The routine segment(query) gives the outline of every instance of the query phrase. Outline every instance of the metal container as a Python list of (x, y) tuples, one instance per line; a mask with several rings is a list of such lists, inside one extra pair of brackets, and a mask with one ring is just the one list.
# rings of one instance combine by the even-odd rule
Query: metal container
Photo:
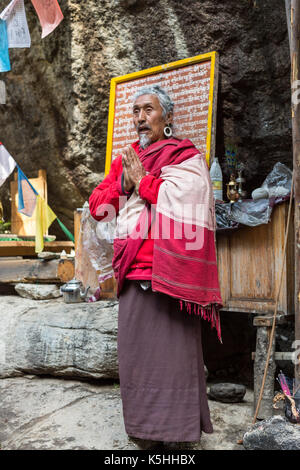
[(63, 299), (65, 303), (75, 303), (82, 302), (86, 298), (88, 290), (89, 290), (90, 286), (89, 286), (84, 290), (82, 290), (82, 283), (74, 278), (71, 280), (62, 286), (61, 286), (60, 290), (63, 296)]

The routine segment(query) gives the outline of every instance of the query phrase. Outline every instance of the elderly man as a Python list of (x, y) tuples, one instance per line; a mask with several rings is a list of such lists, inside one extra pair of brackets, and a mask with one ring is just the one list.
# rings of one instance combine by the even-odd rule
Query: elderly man
[(188, 139), (177, 139), (172, 136), (173, 102), (165, 91), (158, 85), (139, 89), (133, 100), (133, 122), (139, 137), (138, 141), (129, 146), (113, 161), (110, 172), (93, 192), (89, 201), (91, 214), (97, 220), (104, 220), (109, 205), (113, 207), (117, 215), (117, 226), (114, 250), (113, 266), (118, 285), (119, 307), (118, 336), (118, 350), (120, 385), (125, 426), (128, 435), (139, 439), (163, 442), (199, 442), (202, 431), (209, 433), (213, 432), (207, 400), (201, 338), (201, 319), (208, 320), (217, 330), (220, 339), (220, 327), (218, 310), (221, 305), (214, 241), (214, 204), (209, 174), (205, 158)]

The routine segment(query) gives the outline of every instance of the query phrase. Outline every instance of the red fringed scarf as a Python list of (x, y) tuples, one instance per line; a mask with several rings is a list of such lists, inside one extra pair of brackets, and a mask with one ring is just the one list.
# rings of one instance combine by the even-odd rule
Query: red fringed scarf
[[(119, 214), (117, 236), (114, 242), (114, 253), (113, 266), (118, 284), (118, 293), (120, 293), (127, 273), (151, 227), (151, 232), (154, 239), (154, 247), (152, 271), (152, 290), (164, 293), (180, 300), (181, 310), (184, 302), (187, 312), (199, 315), (217, 329), (218, 336), (221, 342), (219, 310), (222, 305), (219, 287), (214, 235), (215, 231), (214, 202), (208, 168), (205, 159), (189, 140), (168, 139), (154, 143), (138, 155), (147, 172), (164, 180), (160, 187), (155, 212), (138, 196), (134, 192)], [(136, 237), (137, 232), (144, 236)], [(126, 231), (131, 235), (125, 237)]]

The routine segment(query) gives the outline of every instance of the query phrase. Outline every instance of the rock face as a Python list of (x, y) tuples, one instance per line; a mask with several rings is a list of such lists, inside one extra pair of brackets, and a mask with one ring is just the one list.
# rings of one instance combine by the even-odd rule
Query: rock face
[(53, 298), (57, 298), (61, 296), (60, 289), (55, 285), (33, 284), (19, 283), (15, 285), (16, 292), (22, 297), (37, 300), (45, 300)]
[(285, 418), (281, 416), (275, 416), (264, 421), (255, 424), (252, 430), (246, 432), (243, 438), (243, 445), (248, 450), (300, 450), (300, 429), (298, 425), (292, 424)]
[(210, 388), (209, 393), (210, 398), (221, 402), (228, 403), (232, 403), (241, 402), (245, 395), (246, 391), (246, 387), (243, 385), (228, 383), (221, 383), (217, 384), (213, 384)]
[(65, 304), (61, 299), (49, 301), (36, 301), (23, 299), (22, 304), (12, 296), (3, 296), (1, 300), (0, 359), (0, 378), (7, 377), (13, 377), (27, 374), (50, 375), (66, 377), (78, 377), (98, 379), (103, 378), (118, 379), (117, 342), (117, 319), (118, 303), (114, 301), (102, 301), (94, 303)]
[[(1, 140), (27, 175), (34, 176), (39, 168), (46, 168), (48, 177), (49, 205), (67, 226), (72, 227), (74, 207), (80, 207), (103, 176), (105, 157), (110, 78), (214, 50), (220, 54), (220, 79), (219, 88), (216, 150), (222, 164), (225, 141), (237, 145), (240, 158), (249, 165), (246, 174), (249, 190), (258, 188), (277, 160), (291, 166), (290, 89), (290, 65), (285, 10), (283, 0), (267, 0), (260, 2), (249, 0), (219, 2), (215, 0), (180, 2), (176, 0), (108, 0), (96, 1), (61, 0), (60, 5), (65, 18), (52, 34), (41, 41), (41, 28), (31, 2), (25, 3), (33, 46), (29, 49), (10, 49), (12, 71), (0, 74), (7, 87), (7, 105), (1, 105), (0, 122)], [(5, 217), (10, 218), (8, 182), (1, 188), (0, 197), (5, 207)], [(54, 223), (50, 232), (64, 238), (59, 226)], [(0, 0), (1, 11), (8, 0)]]

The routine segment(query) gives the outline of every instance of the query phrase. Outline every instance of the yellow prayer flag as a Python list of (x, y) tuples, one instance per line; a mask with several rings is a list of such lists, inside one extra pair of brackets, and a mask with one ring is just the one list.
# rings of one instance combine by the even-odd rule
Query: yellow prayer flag
[(42, 198), (37, 194), (36, 209), (36, 227), (35, 248), (35, 252), (38, 253), (43, 251), (44, 245), (44, 238), (43, 238), (52, 222), (56, 219), (57, 216), (55, 214)]

